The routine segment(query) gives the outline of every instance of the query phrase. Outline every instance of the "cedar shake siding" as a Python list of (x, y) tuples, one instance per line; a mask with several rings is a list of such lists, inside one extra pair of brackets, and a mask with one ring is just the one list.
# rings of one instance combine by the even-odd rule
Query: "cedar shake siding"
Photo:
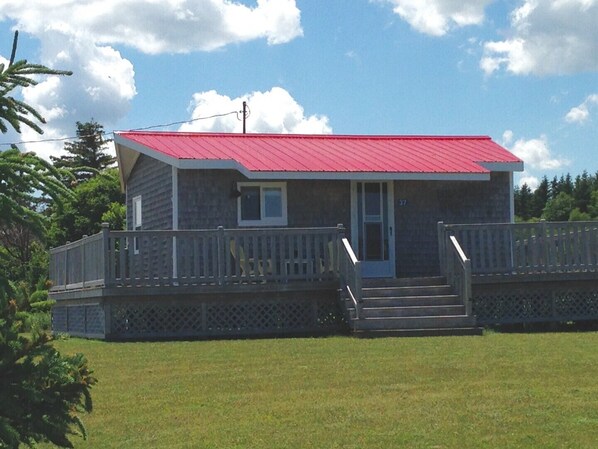
[(179, 170), (178, 174), (179, 210), (179, 229), (214, 229), (220, 226), (227, 228), (237, 228), (237, 202), (235, 198), (231, 198), (231, 192), (237, 181), (246, 181), (245, 177), (236, 171), (228, 170)]
[[(448, 223), (502, 223), (510, 221), (510, 172), (492, 172), (490, 181), (462, 182), (400, 181), (395, 182), (396, 273), (398, 277), (404, 277), (439, 274), (437, 235), (437, 221)], [(407, 201), (403, 207), (398, 204), (403, 199)]]
[(126, 194), (127, 208), (127, 229), (132, 229), (132, 202), (134, 197), (141, 195), (142, 199), (142, 230), (157, 230), (172, 229), (172, 167), (153, 158), (141, 154), (138, 159), (127, 182)]
[[(510, 172), (494, 172), (490, 181), (398, 181), (394, 182), (396, 275), (402, 277), (439, 274), (437, 238), (437, 222), (454, 223), (475, 223), (506, 222), (510, 221)], [(237, 227), (237, 199), (230, 196), (237, 182), (252, 182), (238, 172), (231, 170), (178, 170), (179, 210), (179, 229), (214, 229), (220, 226), (232, 229)], [(341, 222), (346, 228), (346, 234), (350, 239), (351, 213), (350, 181), (326, 180), (288, 180), (287, 185), (288, 227), (332, 227)], [(131, 223), (132, 198), (142, 194), (143, 229), (172, 229), (171, 179), (171, 167), (157, 160), (141, 155), (128, 182), (127, 193), (127, 221)], [(407, 204), (401, 205), (403, 199)]]
[[(212, 229), (222, 226), (226, 228), (237, 228), (237, 200), (230, 195), (237, 182), (252, 182), (236, 171), (228, 170), (179, 170), (179, 229)], [(287, 197), (288, 227), (333, 227), (340, 223), (348, 228), (350, 224), (350, 181), (294, 180), (286, 181)], [(254, 182), (269, 182), (266, 180)]]
[(351, 210), (351, 202), (350, 181), (314, 180), (292, 180), (287, 183), (288, 217), (289, 227), (332, 227), (342, 224), (346, 227), (346, 235), (350, 238)]

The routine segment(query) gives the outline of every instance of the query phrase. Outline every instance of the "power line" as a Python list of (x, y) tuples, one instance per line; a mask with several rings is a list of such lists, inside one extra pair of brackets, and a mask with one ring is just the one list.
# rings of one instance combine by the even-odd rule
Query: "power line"
[[(140, 131), (183, 124), (195, 122), (195, 121), (211, 119), (230, 115), (234, 114), (238, 114), (238, 111), (231, 111), (226, 113), (216, 114), (204, 117), (200, 117), (193, 119), (149, 126), (131, 129), (130, 131)], [(57, 142), (73, 140), (96, 136), (97, 134), (92, 134), (90, 135), (86, 135), (57, 138), (51, 138), (35, 140), (12, 142), (6, 143), (0, 142), (0, 146), (8, 146), (24, 144), (28, 144), (52, 142)], [(107, 136), (113, 134), (116, 130), (99, 133), (100, 135)]]

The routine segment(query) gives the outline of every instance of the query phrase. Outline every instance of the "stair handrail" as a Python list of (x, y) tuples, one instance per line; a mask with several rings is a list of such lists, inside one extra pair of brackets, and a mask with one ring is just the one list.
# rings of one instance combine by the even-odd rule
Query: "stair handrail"
[(340, 287), (343, 292), (346, 292), (353, 303), (357, 319), (361, 319), (362, 295), (362, 277), (361, 262), (357, 258), (347, 238), (342, 238), (339, 254), (339, 271)]
[(471, 296), (472, 288), (471, 276), (472, 278), (471, 261), (466, 255), (455, 236), (451, 235), (449, 239), (450, 244), (447, 249), (446, 259), (447, 263), (446, 268), (446, 274), (448, 283), (457, 289), (465, 307), (466, 316), (471, 316), (472, 312), (472, 300)]

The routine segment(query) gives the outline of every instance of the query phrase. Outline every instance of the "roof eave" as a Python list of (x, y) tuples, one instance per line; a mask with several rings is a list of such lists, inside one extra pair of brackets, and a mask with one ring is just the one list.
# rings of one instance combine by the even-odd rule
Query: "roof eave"
[(513, 161), (511, 162), (476, 162), (481, 166), (490, 171), (495, 172), (520, 172), (524, 170), (524, 165), (523, 161)]

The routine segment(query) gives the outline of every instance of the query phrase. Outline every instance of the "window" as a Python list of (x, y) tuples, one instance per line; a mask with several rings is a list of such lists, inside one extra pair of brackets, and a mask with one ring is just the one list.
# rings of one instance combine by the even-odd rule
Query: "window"
[(286, 183), (278, 182), (268, 182), (266, 183), (238, 183), (238, 189), (241, 194), (238, 199), (238, 222), (239, 226), (287, 226)]
[[(132, 201), (132, 230), (138, 231), (142, 229), (142, 207), (141, 196), (135, 196)], [(134, 254), (139, 254), (139, 242), (137, 236), (134, 239)]]

